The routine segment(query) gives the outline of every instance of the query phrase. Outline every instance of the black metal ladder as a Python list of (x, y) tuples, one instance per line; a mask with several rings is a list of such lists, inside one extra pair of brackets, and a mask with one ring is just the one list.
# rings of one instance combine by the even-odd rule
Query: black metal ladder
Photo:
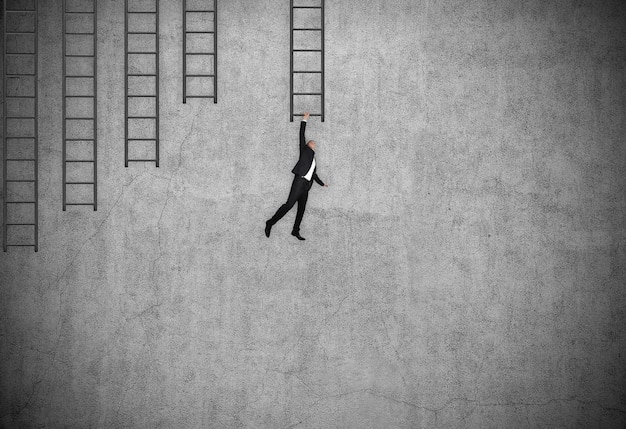
[[(153, 0), (154, 7), (149, 10), (133, 7), (133, 0), (125, 0), (125, 150), (125, 168), (131, 162), (153, 162), (159, 168), (159, 0)], [(153, 66), (146, 72), (145, 60), (153, 59)], [(152, 147), (140, 151), (140, 144), (147, 144)], [(152, 48), (144, 48), (147, 39)], [(131, 44), (133, 49), (128, 50)], [(133, 27), (129, 32), (129, 26)], [(145, 1), (140, 4), (145, 5)], [(147, 87), (148, 91), (144, 92)]]
[[(206, 3), (212, 3), (212, 10), (208, 9), (208, 6), (203, 8), (194, 7), (190, 10), (188, 7), (189, 0), (183, 0), (183, 56), (182, 60), (183, 72), (183, 103), (186, 103), (187, 98), (212, 98), (215, 104), (217, 101), (217, 0), (207, 0)], [(212, 78), (213, 89), (212, 94), (189, 94), (188, 83), (188, 79), (205, 79)], [(188, 37), (193, 37), (200, 38), (207, 35), (212, 35), (213, 43), (213, 51), (188, 51)], [(199, 18), (206, 14), (213, 14), (213, 25), (211, 30), (196, 27), (197, 21), (203, 21), (197, 18)], [(203, 57), (212, 57), (213, 61), (213, 70), (208, 72), (198, 65), (192, 63)], [(193, 71), (191, 73), (187, 72), (190, 67)], [(192, 62), (191, 67), (188, 61)], [(190, 19), (192, 22), (190, 26)]]
[[(325, 75), (324, 52), (324, 0), (320, 0), (319, 6), (303, 5), (294, 5), (294, 0), (290, 0), (290, 121), (293, 122), (294, 116), (303, 116), (303, 112), (294, 113), (294, 97), (319, 97), (320, 108), (319, 113), (311, 113), (310, 116), (320, 116), (322, 122), (324, 121), (325, 91), (324, 79)], [(320, 38), (319, 46), (314, 46), (307, 44), (294, 48), (294, 34), (300, 35), (319, 34)], [(319, 27), (310, 27), (309, 24), (294, 26), (294, 14), (296, 15), (295, 19), (299, 20), (306, 17), (299, 16), (313, 11), (319, 11)], [(301, 66), (294, 70), (294, 55), (298, 61), (311, 53), (316, 53), (320, 56), (318, 64), (315, 69), (307, 68), (313, 66)], [(319, 85), (313, 89), (307, 89), (311, 83), (315, 83), (315, 80), (309, 79), (309, 82), (304, 82), (306, 77), (311, 78), (315, 78), (319, 77)], [(299, 88), (294, 91), (294, 75), (298, 75), (303, 78)], [(306, 110), (309, 110), (308, 105)], [(301, 105), (307, 104), (306, 102)]]
[[(63, 0), (63, 38), (62, 42), (63, 60), (63, 78), (62, 82), (63, 102), (62, 148), (63, 162), (63, 212), (68, 206), (93, 206), (93, 210), (97, 211), (97, 0), (90, 0), (72, 10), (67, 9), (67, 0)], [(68, 197), (68, 185), (74, 197)], [(68, 181), (68, 170), (72, 179)]]
[(38, 251), (38, 90), (38, 1), (33, 0), (33, 9), (20, 9), (8, 8), (6, 0), (3, 2), (4, 32), (3, 36), (3, 130), (4, 134), (3, 157), (3, 251), (7, 251), (8, 247), (34, 247), (34, 252)]

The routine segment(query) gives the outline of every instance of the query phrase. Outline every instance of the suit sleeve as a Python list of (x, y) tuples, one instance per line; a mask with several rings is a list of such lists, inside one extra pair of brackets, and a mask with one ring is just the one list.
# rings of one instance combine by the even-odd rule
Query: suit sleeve
[(320, 179), (316, 173), (314, 172), (312, 177), (320, 186), (324, 186), (324, 182)]
[(300, 147), (304, 146), (306, 144), (305, 135), (306, 121), (302, 120), (304, 121), (301, 121), (300, 132)]

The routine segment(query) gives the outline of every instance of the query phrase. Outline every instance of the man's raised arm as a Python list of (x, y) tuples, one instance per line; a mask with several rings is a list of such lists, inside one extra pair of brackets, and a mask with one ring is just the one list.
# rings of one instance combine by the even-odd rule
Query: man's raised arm
[(305, 133), (306, 123), (310, 115), (307, 111), (306, 113), (305, 111), (303, 119), (301, 122), (300, 133), (300, 147), (306, 145)]

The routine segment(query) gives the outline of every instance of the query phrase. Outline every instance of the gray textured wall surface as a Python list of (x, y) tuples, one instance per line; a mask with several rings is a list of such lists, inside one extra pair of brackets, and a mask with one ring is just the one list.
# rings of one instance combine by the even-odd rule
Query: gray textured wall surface
[(283, 0), (219, 1), (219, 103), (197, 99), (181, 104), (181, 1), (161, 1), (161, 165), (124, 164), (123, 1), (99, 0), (99, 207), (61, 209), (61, 0), (40, 1), (40, 250), (12, 248), (0, 256), (0, 428), (241, 428), (623, 428), (626, 424), (626, 174), (626, 5), (623, 1), (351, 0), (326, 2), (326, 121), (310, 120), (307, 135), (318, 142), (318, 174), (330, 187), (312, 187), (299, 241), (289, 235), (295, 209), (276, 225), (269, 240), (263, 234), (264, 223), (287, 197), (297, 154), (298, 122), (289, 123), (289, 5)]

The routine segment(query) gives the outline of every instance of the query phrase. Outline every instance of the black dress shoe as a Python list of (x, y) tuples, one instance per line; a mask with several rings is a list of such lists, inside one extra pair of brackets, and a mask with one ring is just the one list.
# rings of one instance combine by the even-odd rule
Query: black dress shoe
[(291, 235), (292, 235), (298, 239), (299, 240), (303, 241), (306, 239), (303, 237), (299, 235), (301, 234), (294, 232), (292, 232)]
[(272, 226), (269, 222), (270, 221), (266, 221), (265, 233), (266, 237), (270, 238), (270, 234)]

